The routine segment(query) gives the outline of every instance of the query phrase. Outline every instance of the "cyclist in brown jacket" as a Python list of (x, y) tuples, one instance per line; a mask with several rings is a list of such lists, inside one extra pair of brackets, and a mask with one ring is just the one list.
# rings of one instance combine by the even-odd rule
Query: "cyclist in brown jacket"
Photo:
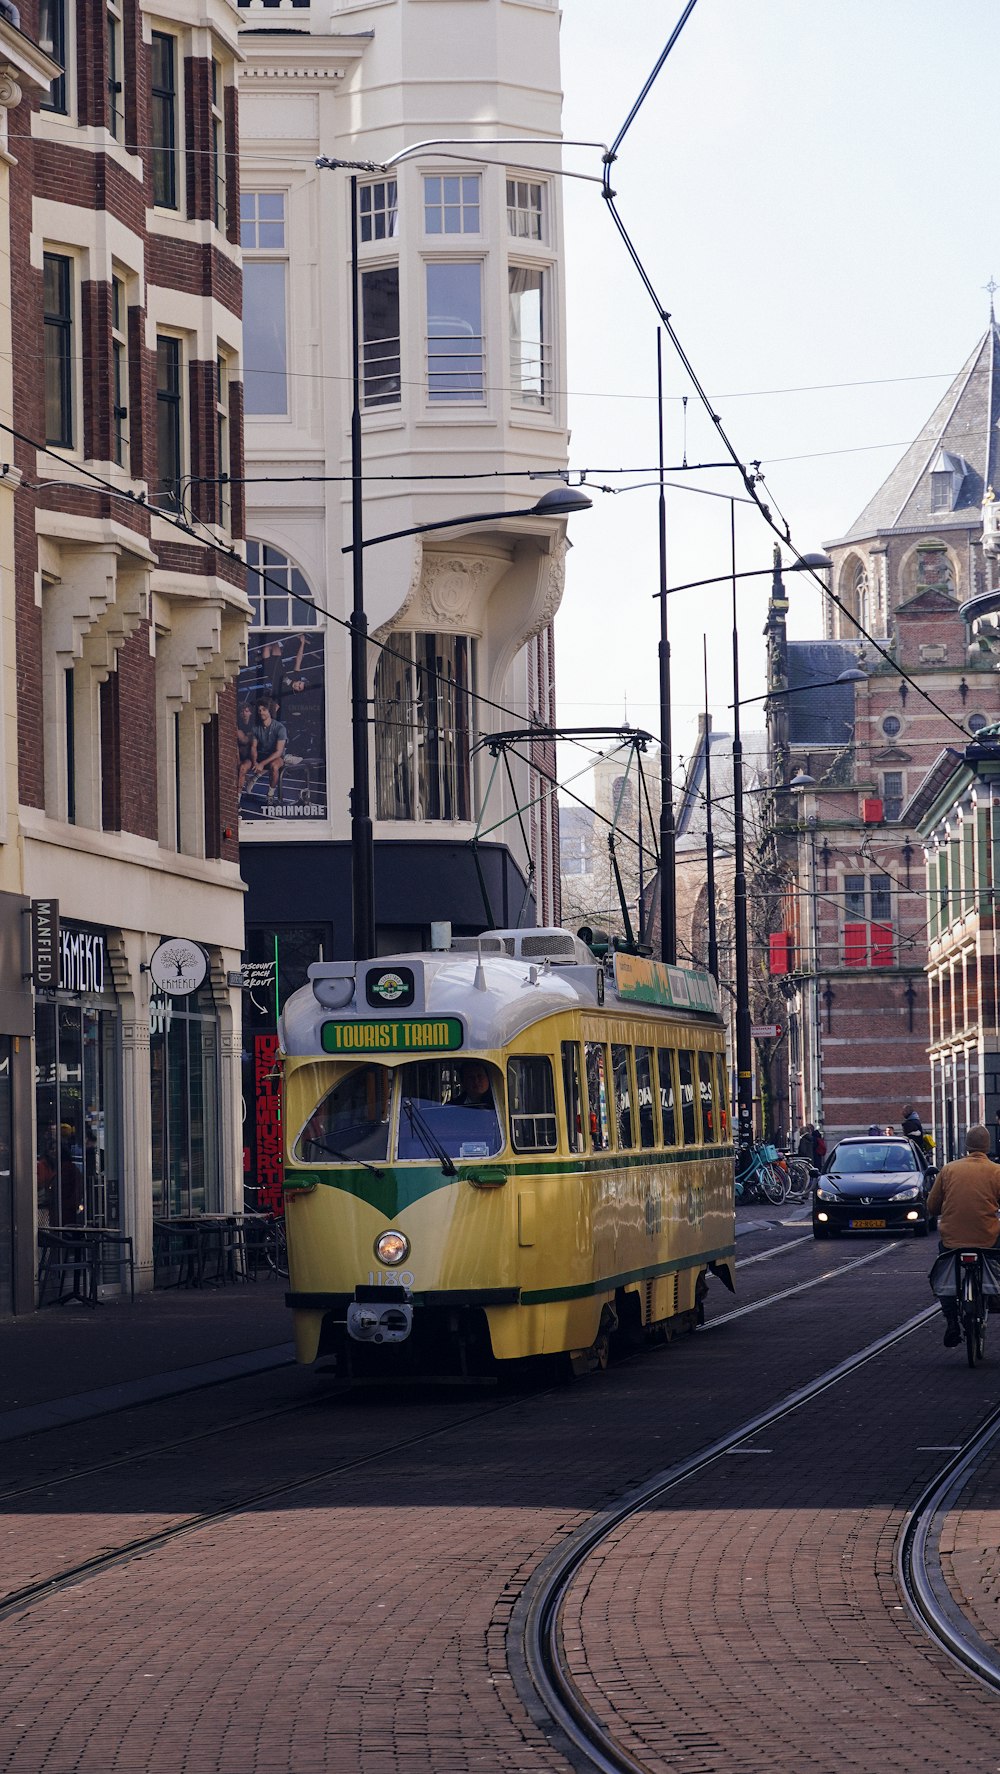
[[(986, 1126), (976, 1125), (969, 1128), (966, 1137), (966, 1157), (945, 1165), (937, 1176), (927, 1200), (928, 1216), (937, 1215), (941, 1250), (972, 1249), (988, 1250), (996, 1247), (1000, 1234), (1000, 1167), (989, 1158), (990, 1136)], [(942, 1310), (946, 1319), (945, 1346), (955, 1346), (961, 1339), (956, 1298), (941, 1299)]]

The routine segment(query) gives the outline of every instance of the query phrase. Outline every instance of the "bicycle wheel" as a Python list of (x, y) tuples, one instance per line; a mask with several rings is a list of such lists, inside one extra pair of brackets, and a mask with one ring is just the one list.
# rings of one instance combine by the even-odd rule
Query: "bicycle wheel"
[(970, 1278), (964, 1278), (961, 1305), (961, 1318), (966, 1348), (968, 1365), (973, 1368), (976, 1362), (977, 1322), (975, 1296)]
[(764, 1199), (771, 1204), (776, 1205), (782, 1203), (785, 1197), (785, 1183), (769, 1164), (764, 1164), (759, 1173), (759, 1179)]
[(985, 1350), (988, 1320), (985, 1300), (980, 1305), (980, 1316), (977, 1322), (976, 1331), (976, 1349), (977, 1359), (982, 1360), (985, 1354)]
[(268, 1227), (265, 1240), (265, 1254), (268, 1265), (277, 1275), (288, 1277), (288, 1259), (284, 1218), (273, 1218)]
[(809, 1193), (811, 1184), (811, 1172), (808, 1163), (802, 1159), (791, 1158), (786, 1161), (790, 1184), (788, 1198), (802, 1201), (806, 1199)]

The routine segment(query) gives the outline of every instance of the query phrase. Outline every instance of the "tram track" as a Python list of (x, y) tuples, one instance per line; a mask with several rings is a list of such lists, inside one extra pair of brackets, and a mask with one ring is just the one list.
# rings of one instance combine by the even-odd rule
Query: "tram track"
[[(0, 1597), (0, 1622), (21, 1614), (56, 1593), (205, 1528), (288, 1498), (327, 1480), (381, 1461), (390, 1447), (395, 1456), (475, 1422), (516, 1408), (528, 1398), (538, 1399), (553, 1389), (544, 1388), (491, 1402), (486, 1407), (449, 1420), (401, 1442), (395, 1439), (347, 1460), (340, 1460), (227, 1501), (214, 1508), (186, 1513), (180, 1519), (106, 1549)], [(0, 1505), (10, 1505), (119, 1470), (136, 1467), (200, 1443), (291, 1416), (310, 1413), (322, 1406), (346, 1407), (357, 1398), (359, 1387), (345, 1386), (336, 1392), (286, 1403), (268, 1410), (248, 1413), (179, 1437), (150, 1444), (63, 1474), (54, 1474), (0, 1493)], [(797, 1293), (826, 1283), (885, 1254), (881, 1247), (791, 1287), (783, 1288), (709, 1321), (698, 1333), (780, 1302)], [(641, 1360), (658, 1352), (650, 1349), (625, 1361)], [(741, 1439), (750, 1432), (744, 1424), (735, 1439)], [(775, 1421), (775, 1413), (768, 1413), (760, 1423)], [(696, 1456), (699, 1463), (718, 1456)]]
[[(512, 1612), (508, 1637), (508, 1664), (518, 1696), (531, 1717), (576, 1769), (598, 1770), (600, 1774), (650, 1774), (647, 1766), (619, 1742), (582, 1695), (567, 1666), (562, 1643), (562, 1613), (570, 1589), (588, 1561), (620, 1526), (766, 1429), (773, 1426), (905, 1340), (935, 1317), (937, 1308), (932, 1306), (918, 1313), (770, 1406), (749, 1418), (706, 1447), (644, 1482), (570, 1534), (543, 1560), (525, 1586)], [(974, 1440), (981, 1443), (987, 1429), (1000, 1434), (1000, 1409)], [(946, 1475), (956, 1470), (956, 1462), (948, 1463)], [(958, 1660), (971, 1667), (965, 1655)]]

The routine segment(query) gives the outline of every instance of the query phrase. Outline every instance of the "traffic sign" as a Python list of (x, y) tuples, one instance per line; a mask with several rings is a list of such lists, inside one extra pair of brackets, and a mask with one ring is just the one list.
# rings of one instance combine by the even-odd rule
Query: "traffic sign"
[(765, 1025), (751, 1025), (751, 1036), (755, 1039), (775, 1039), (781, 1036), (781, 1026), (776, 1024), (769, 1024)]

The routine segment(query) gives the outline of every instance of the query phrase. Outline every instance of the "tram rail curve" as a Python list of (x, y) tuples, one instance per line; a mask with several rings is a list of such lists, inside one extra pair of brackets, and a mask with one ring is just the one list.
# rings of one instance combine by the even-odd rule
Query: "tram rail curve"
[[(598, 1770), (600, 1774), (649, 1774), (648, 1767), (619, 1742), (584, 1699), (564, 1664), (561, 1642), (561, 1617), (567, 1594), (581, 1568), (620, 1525), (724, 1456), (730, 1450), (788, 1416), (913, 1334), (935, 1317), (937, 1307), (926, 1308), (741, 1424), (703, 1449), (644, 1482), (572, 1533), (542, 1561), (526, 1584), (512, 1612), (508, 1636), (508, 1666), (520, 1700), (536, 1724), (578, 1770)], [(1000, 1433), (1000, 1409), (987, 1421), (994, 1435)], [(954, 1460), (945, 1469), (945, 1476), (956, 1468)], [(972, 1439), (978, 1444), (984, 1431)], [(924, 1496), (933, 1495), (933, 1483)]]

